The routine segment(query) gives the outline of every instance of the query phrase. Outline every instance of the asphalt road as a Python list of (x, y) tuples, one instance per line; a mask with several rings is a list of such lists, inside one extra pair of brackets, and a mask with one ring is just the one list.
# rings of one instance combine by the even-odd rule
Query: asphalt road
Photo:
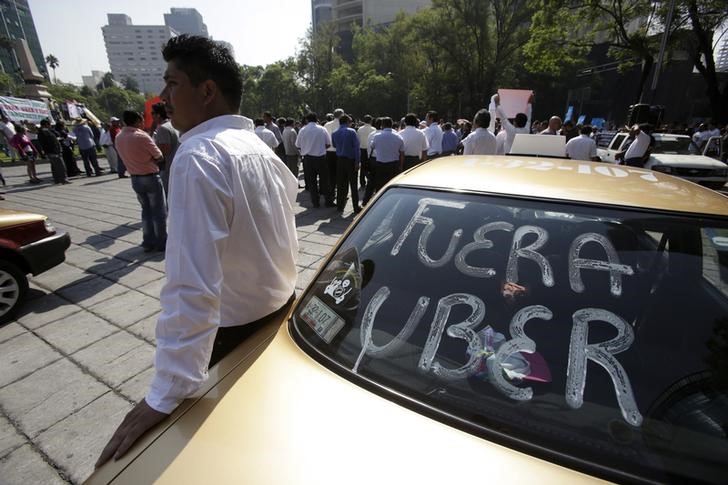
[[(71, 185), (52, 186), (49, 165), (38, 165), (39, 176), (47, 181), (41, 185), (28, 185), (24, 167), (5, 167), (3, 172), (8, 184), (0, 207), (48, 215), (56, 227), (71, 234), (72, 243), (63, 264), (31, 279), (31, 290), (17, 320), (0, 327), (0, 484), (56, 483), (80, 483), (90, 475), (97, 456), (127, 411), (144, 396), (152, 371), (155, 321), (160, 311), (159, 293), (165, 279), (163, 254), (144, 253), (141, 247), (140, 208), (128, 179), (119, 179), (115, 174), (76, 178)], [(334, 209), (313, 209), (301, 189), (297, 211), (297, 225), (300, 245), (298, 291), (308, 283), (325, 256), (352, 220), (351, 208), (338, 216)]]

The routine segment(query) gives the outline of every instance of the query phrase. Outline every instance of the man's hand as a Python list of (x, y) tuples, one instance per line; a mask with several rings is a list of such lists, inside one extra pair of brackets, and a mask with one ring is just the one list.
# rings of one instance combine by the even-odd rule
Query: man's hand
[(497, 107), (500, 103), (500, 99), (499, 94), (495, 94), (497, 95), (494, 95), (493, 100)]
[(528, 104), (534, 104), (535, 95), (536, 94), (532, 92), (529, 97), (528, 102)]
[(148, 430), (168, 416), (168, 415), (155, 410), (148, 405), (145, 400), (142, 400), (127, 414), (104, 449), (95, 465), (98, 468), (113, 457), (116, 460), (122, 457), (135, 442)]

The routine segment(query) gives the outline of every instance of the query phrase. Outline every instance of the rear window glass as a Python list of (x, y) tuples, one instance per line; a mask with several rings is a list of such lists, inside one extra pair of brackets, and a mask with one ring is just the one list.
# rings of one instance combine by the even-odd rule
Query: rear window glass
[(728, 276), (728, 233), (724, 220), (475, 195), (391, 187), (356, 226), (303, 297), (293, 316), (293, 326), (307, 345), (345, 373), (358, 376), (442, 412), (443, 421), (453, 416), (474, 432), (525, 448), (534, 447), (564, 462), (608, 477), (723, 482), (728, 475), (728, 305), (725, 288)]

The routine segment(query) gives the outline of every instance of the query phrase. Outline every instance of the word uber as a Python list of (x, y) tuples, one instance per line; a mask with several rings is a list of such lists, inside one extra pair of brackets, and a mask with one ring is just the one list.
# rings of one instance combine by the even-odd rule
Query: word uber
[[(573, 410), (582, 407), (587, 373), (587, 361), (591, 360), (605, 369), (610, 375), (623, 418), (632, 426), (640, 426), (642, 420), (627, 373), (614, 355), (629, 349), (634, 340), (634, 330), (624, 319), (609, 310), (597, 308), (582, 308), (573, 313), (569, 348), (565, 400)], [(469, 266), (466, 262), (467, 256), (474, 251), (493, 248), (493, 242), (486, 237), (492, 231), (512, 232), (513, 236), (505, 271), (506, 280), (511, 283), (518, 283), (518, 264), (520, 259), (529, 259), (540, 267), (542, 283), (549, 288), (554, 285), (553, 271), (547, 259), (537, 251), (548, 241), (548, 232), (539, 226), (527, 225), (516, 228), (510, 223), (501, 221), (485, 223), (474, 231), (473, 240), (455, 252), (463, 233), (460, 229), (453, 232), (446, 253), (436, 261), (427, 254), (428, 240), (436, 228), (434, 220), (424, 215), (428, 208), (434, 206), (463, 210), (465, 203), (424, 197), (389, 253), (395, 257), (417, 224), (424, 226), (416, 246), (420, 263), (432, 268), (441, 267), (454, 259), (455, 265), (463, 274), (478, 278), (490, 278), (498, 274), (494, 268)], [(454, 293), (439, 299), (418, 366), (422, 372), (431, 372), (442, 379), (462, 379), (474, 375), (480, 367), (481, 352), (485, 344), (477, 329), (485, 315), (485, 303), (477, 296), (466, 293)], [(609, 276), (609, 292), (617, 298), (622, 294), (622, 277), (634, 274), (632, 267), (620, 263), (617, 252), (608, 239), (600, 234), (588, 232), (578, 235), (571, 243), (568, 260), (569, 284), (574, 293), (582, 293), (585, 289), (581, 276), (583, 270), (608, 272)], [(494, 353), (495, 365), (488, 366), (488, 381), (499, 391), (510, 399), (521, 401), (532, 400), (533, 388), (515, 386), (503, 375), (503, 363), (515, 353), (534, 353), (537, 348), (537, 343), (527, 336), (524, 329), (527, 322), (537, 319), (549, 322), (554, 314), (544, 305), (531, 305), (518, 310), (509, 323), (510, 338)], [(360, 328), (362, 349), (353, 368), (356, 373), (364, 356), (379, 358), (392, 354), (406, 342), (420, 322), (430, 304), (430, 297), (420, 296), (399, 335), (383, 345), (374, 344), (372, 336), (378, 311), (391, 294), (389, 287), (383, 285), (373, 295), (364, 312)], [(454, 369), (443, 366), (436, 358), (443, 334), (466, 341), (468, 360), (463, 366)], [(617, 330), (617, 337), (598, 343), (588, 343), (589, 323), (598, 321), (610, 324)], [(604, 250), (605, 260), (581, 258), (580, 253), (585, 244), (599, 244)], [(470, 306), (470, 314), (461, 322), (449, 322), (451, 310), (456, 305)], [(523, 241), (528, 234), (536, 234), (536, 240), (525, 246)]]

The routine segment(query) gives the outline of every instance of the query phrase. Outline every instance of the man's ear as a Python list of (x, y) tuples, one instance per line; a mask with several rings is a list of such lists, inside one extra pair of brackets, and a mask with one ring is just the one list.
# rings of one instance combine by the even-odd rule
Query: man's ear
[(203, 101), (206, 105), (213, 102), (218, 94), (217, 84), (213, 81), (208, 79), (200, 83), (199, 87), (199, 91), (203, 97)]

